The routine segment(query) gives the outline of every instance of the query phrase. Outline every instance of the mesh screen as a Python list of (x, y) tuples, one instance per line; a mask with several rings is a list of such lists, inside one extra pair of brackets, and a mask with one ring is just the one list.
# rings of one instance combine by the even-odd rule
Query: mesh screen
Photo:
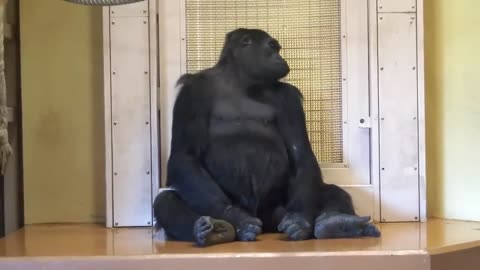
[(313, 149), (320, 163), (343, 163), (341, 67), (341, 11), (340, 0), (186, 0), (186, 16), (187, 72), (194, 72), (212, 66), (218, 59), (226, 33), (239, 27), (252, 28), (259, 28), (268, 32), (280, 42), (283, 48), (281, 54), (288, 62), (291, 68), (291, 72), (286, 80), (300, 89), (304, 96), (304, 108), (306, 113), (308, 133)]

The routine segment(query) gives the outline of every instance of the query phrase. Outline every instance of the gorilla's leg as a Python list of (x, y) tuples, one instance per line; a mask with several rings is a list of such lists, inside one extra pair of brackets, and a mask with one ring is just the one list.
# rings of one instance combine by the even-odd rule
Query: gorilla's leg
[(360, 217), (356, 215), (350, 195), (346, 191), (335, 185), (331, 185), (323, 184), (320, 193), (322, 214), (316, 218), (315, 225), (314, 234), (317, 239), (338, 238), (374, 237), (380, 237), (380, 232), (376, 226), (370, 223), (369, 224), (370, 217)]
[(259, 212), (258, 215), (263, 224), (263, 232), (268, 233), (279, 233), (278, 226), (282, 220), (286, 213), (286, 210), (284, 206), (275, 206), (277, 207), (272, 207)]
[(201, 246), (206, 246), (230, 242), (234, 241), (236, 236), (235, 231), (232, 225), (226, 221), (214, 219), (206, 216), (201, 216), (193, 212), (179, 196), (173, 191), (164, 191), (156, 196), (154, 203), (154, 214), (158, 223), (157, 225), (163, 228), (167, 234), (177, 240), (195, 242)]

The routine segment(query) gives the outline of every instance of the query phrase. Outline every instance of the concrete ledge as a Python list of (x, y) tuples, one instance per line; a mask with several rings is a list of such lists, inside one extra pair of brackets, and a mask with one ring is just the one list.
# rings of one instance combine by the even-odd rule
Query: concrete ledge
[(11, 259), (0, 261), (0, 269), (19, 270), (41, 269), (46, 270), (61, 270), (65, 269), (74, 270), (86, 269), (93, 270), (106, 270), (110, 269), (121, 270), (142, 270), (146, 269), (167, 270), (188, 270), (197, 269), (202, 270), (227, 269), (231, 270), (264, 269), (286, 270), (299, 269), (305, 270), (336, 269), (377, 270), (385, 269), (394, 270), (425, 270), (430, 269), (428, 255), (422, 253), (400, 254), (344, 254), (305, 254), (298, 253), (294, 254), (243, 254), (239, 256), (234, 254), (214, 255), (184, 255), (178, 256), (172, 255), (136, 256), (117, 257), (55, 258), (45, 258), (22, 260)]

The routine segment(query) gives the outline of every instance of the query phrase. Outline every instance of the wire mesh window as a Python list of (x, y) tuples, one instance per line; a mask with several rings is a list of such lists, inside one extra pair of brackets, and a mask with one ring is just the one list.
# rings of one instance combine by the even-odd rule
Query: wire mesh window
[(216, 63), (224, 41), (224, 37), (226, 33), (239, 27), (263, 29), (280, 41), (283, 48), (281, 54), (288, 62), (291, 68), (291, 72), (286, 80), (300, 89), (304, 96), (304, 107), (306, 114), (308, 133), (314, 151), (320, 163), (343, 163), (343, 138), (341, 64), (341, 5), (340, 0), (186, 0), (186, 18), (187, 72), (195, 72), (211, 66)]

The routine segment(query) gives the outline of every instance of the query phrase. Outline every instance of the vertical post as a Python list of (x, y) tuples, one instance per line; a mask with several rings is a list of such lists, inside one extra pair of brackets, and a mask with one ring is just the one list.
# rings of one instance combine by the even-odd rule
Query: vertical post
[(13, 151), (7, 163), (4, 179), (4, 208), (5, 218), (4, 224), (5, 235), (17, 230), (23, 226), (23, 191), (22, 162), (21, 113), (21, 105), (20, 98), (21, 94), (20, 83), (20, 69), (19, 14), (19, 1), (15, 1), (10, 0), (5, 7), (4, 36), (5, 40), (4, 53), (5, 80), (6, 84), (8, 133), (10, 138), (9, 142)]
[(0, 219), (0, 238), (4, 237), (5, 235), (5, 200), (4, 181), (4, 176), (2, 175), (0, 175)]
[(385, 222), (414, 221), (424, 220), (424, 183), (425, 179), (424, 168), (424, 153), (423, 87), (419, 80), (423, 71), (423, 60), (419, 56), (423, 55), (419, 30), (423, 26), (419, 20), (416, 0), (378, 0), (376, 10), (376, 62), (378, 98), (378, 115), (379, 161), (378, 174), (380, 183), (379, 200), (381, 211), (381, 220)]
[(176, 82), (185, 71), (186, 65), (185, 52), (186, 52), (184, 8), (185, 4), (184, 0), (175, 1), (167, 0), (158, 0), (159, 20), (158, 34), (159, 40), (159, 66), (162, 68), (159, 70), (160, 86), (161, 120), (161, 161), (162, 173), (161, 177), (163, 185), (166, 184), (167, 170), (167, 162), (170, 154), (171, 131), (173, 116), (173, 107), (179, 90), (176, 86)]
[[(4, 54), (3, 48), (4, 38), (4, 13), (5, 9), (6, 1), (0, 0), (0, 43), (1, 41), (0, 48), (0, 90), (4, 90), (6, 93), (6, 85), (4, 75), (4, 58), (3, 60)], [(0, 233), (0, 237), (3, 237), (5, 234), (5, 201), (4, 180), (4, 176), (3, 171), (0, 175)]]
[(424, 0), (417, 0), (416, 10), (417, 10), (417, 53), (417, 76), (418, 98), (418, 138), (419, 154), (418, 152), (419, 160), (419, 186), (420, 214), (419, 218), (421, 222), (427, 222), (427, 188), (426, 177), (427, 179), (426, 170), (426, 145), (425, 128), (426, 124), (425, 113), (425, 97), (424, 58)]
[(152, 203), (158, 187), (158, 134), (157, 111), (156, 30), (156, 1), (150, 0), (138, 3), (104, 8), (104, 35), (105, 117), (107, 212), (107, 227), (144, 226), (149, 226), (153, 225)]

